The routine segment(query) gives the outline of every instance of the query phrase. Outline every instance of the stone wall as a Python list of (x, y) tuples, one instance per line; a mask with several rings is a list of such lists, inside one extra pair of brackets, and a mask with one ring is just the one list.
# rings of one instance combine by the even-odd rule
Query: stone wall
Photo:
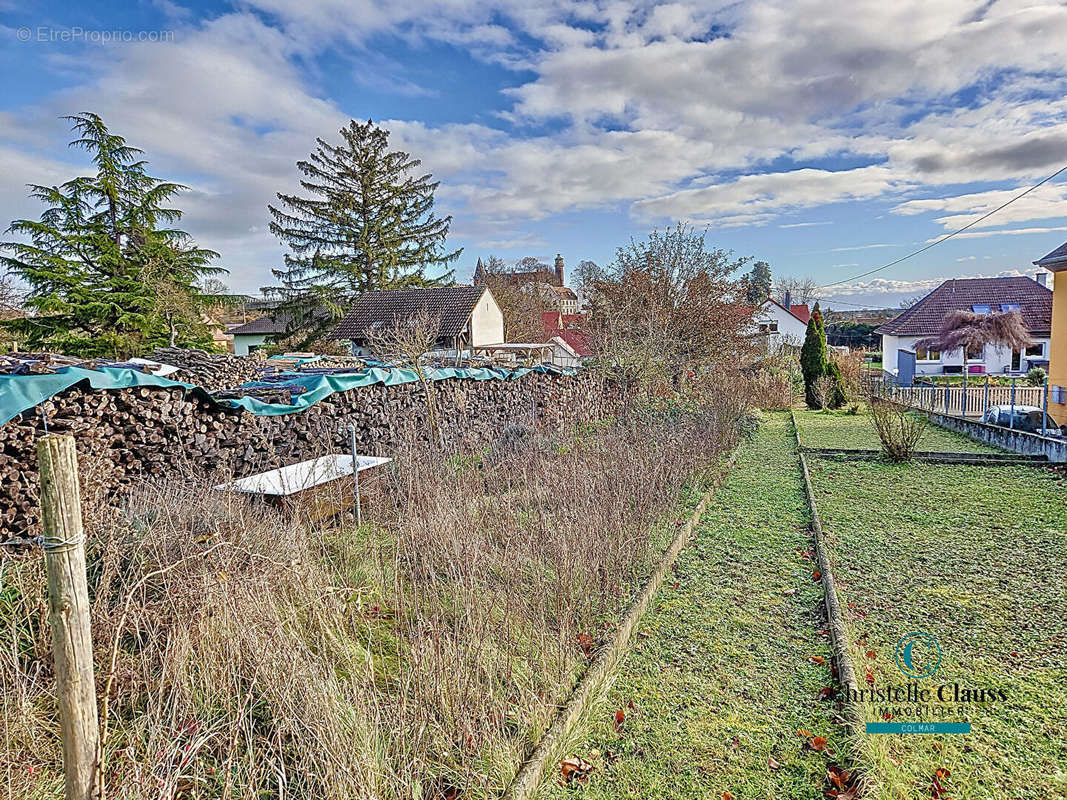
[[(76, 438), (84, 480), (89, 479), (111, 491), (148, 476), (217, 474), (239, 477), (332, 452), (348, 452), (348, 424), (356, 425), (361, 454), (389, 455), (409, 436), (427, 436), (425, 391), (419, 382), (392, 386), (378, 384), (336, 394), (299, 413), (268, 418), (217, 404), (202, 394), (175, 389), (136, 388), (111, 391), (72, 390), (56, 396), (0, 427), (0, 539), (21, 537), (38, 529), (36, 440), (45, 433), (45, 419), (51, 433), (71, 433)], [(565, 376), (531, 373), (512, 381), (449, 379), (435, 383), (443, 438), (455, 444), (488, 442), (508, 425), (566, 426), (599, 418), (611, 412), (611, 396), (592, 375)]]

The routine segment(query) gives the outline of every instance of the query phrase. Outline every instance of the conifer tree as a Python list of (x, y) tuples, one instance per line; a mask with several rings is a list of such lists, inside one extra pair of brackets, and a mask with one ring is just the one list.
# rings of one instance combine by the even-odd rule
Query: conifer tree
[(365, 124), (352, 121), (340, 131), (342, 142), (337, 146), (318, 138), (315, 151), (297, 164), (306, 196), (278, 194), (279, 206), (270, 205), (271, 231), (290, 247), (283, 269), (272, 270), (282, 285), (263, 289), (281, 301), (278, 311), (290, 321), (284, 337), (308, 344), (326, 333), (354, 298), (369, 290), (433, 285), (451, 277), (451, 271), (431, 278), (426, 271), (446, 267), (460, 256), (461, 250), (448, 251), (444, 245), (452, 218), (433, 214), (434, 194), (439, 184), (428, 174), (413, 174), (422, 163), (407, 153), (388, 149), (388, 132), (369, 121)]
[(747, 302), (753, 305), (761, 303), (770, 296), (772, 287), (772, 277), (769, 263), (763, 261), (759, 261), (754, 264), (752, 269), (745, 276), (747, 285), (746, 294)]
[[(15, 220), (8, 230), (25, 238), (0, 244), (11, 255), (0, 257), (0, 261), (30, 288), (23, 304), (36, 315), (4, 323), (22, 333), (26, 346), (85, 356), (124, 357), (166, 342), (202, 344), (205, 332), (199, 324), (197, 279), (226, 270), (208, 265), (218, 254), (195, 246), (185, 232), (165, 227), (181, 218), (181, 211), (163, 206), (184, 187), (149, 176), (139, 149), (127, 145), (123, 137), (111, 133), (98, 114), (84, 113), (67, 118), (79, 137), (70, 146), (88, 151), (98, 172), (93, 176), (75, 178), (59, 186), (31, 185), (31, 195), (48, 205), (39, 220)], [(165, 283), (171, 296), (181, 295), (189, 302), (166, 323), (160, 313), (160, 283)]]
[(815, 381), (826, 374), (828, 366), (825, 332), (820, 307), (817, 301), (810, 316), (806, 331), (805, 339), (801, 350), (800, 361), (805, 387), (805, 400), (809, 408), (818, 408), (819, 404), (816, 398)]

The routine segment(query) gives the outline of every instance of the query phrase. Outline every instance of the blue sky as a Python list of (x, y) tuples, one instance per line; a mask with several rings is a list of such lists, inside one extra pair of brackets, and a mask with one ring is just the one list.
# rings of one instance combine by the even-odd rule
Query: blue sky
[(348, 118), (371, 118), (391, 129), (393, 144), (417, 155), (440, 182), (438, 208), (453, 217), (452, 240), (464, 249), (457, 277), (467, 279), (478, 256), (564, 256), (568, 264), (610, 261), (617, 245), (681, 219), (706, 227), (712, 244), (770, 262), (775, 277), (813, 278), (828, 305), (896, 305), (949, 277), (1033, 273), (1030, 262), (1067, 240), (1067, 175), (1060, 178), (961, 236), (884, 273), (851, 279), (974, 219), (1067, 163), (1067, 7), (1053, 2), (846, 2), (840, 0), (722, 3), (579, 2), (303, 0), (183, 3), (172, 0), (29, 4), (0, 0), (0, 65), (6, 84), (0, 102), (0, 224), (40, 211), (25, 195), (25, 183), (56, 183), (86, 170), (81, 154), (68, 150), (65, 114), (92, 109), (147, 154), (155, 174), (187, 183), (185, 227), (204, 245), (220, 252), (233, 289), (250, 292), (269, 283), (283, 251), (267, 230), (267, 202), (296, 186), (295, 161), (310, 152), (316, 135), (332, 140)]

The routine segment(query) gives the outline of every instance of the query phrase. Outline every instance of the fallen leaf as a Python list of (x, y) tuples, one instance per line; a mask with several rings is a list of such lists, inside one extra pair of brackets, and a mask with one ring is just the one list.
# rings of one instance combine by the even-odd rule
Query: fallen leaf
[(868, 670), (865, 674), (865, 679), (866, 683), (870, 685), (874, 685), (875, 681), (874, 676), (872, 672)]
[(812, 663), (821, 665), (825, 663), (825, 658), (821, 656), (811, 656), (808, 660)]
[(768, 759), (768, 767), (773, 770), (777, 770), (781, 767), (780, 763), (770, 756)]
[(796, 732), (798, 736), (803, 738), (810, 739), (813, 735), (806, 729), (798, 729)]
[(817, 582), (821, 579), (822, 575), (821, 571), (817, 570), (813, 572), (812, 576), (813, 580)]
[(790, 589), (782, 590), (782, 596), (790, 596), (795, 595), (797, 591), (794, 587)]
[(587, 634), (583, 633), (579, 633), (577, 636), (577, 642), (587, 656), (591, 654), (594, 644), (593, 638)]
[(722, 800), (734, 800), (734, 796), (728, 791), (723, 791), (721, 795)]
[(833, 699), (836, 694), (834, 687), (823, 687), (819, 692), (818, 696), (820, 700), (824, 700)]
[(586, 781), (593, 768), (592, 764), (577, 756), (573, 756), (563, 759), (561, 763), (562, 785), (569, 785), (575, 780), (582, 782)]
[(625, 718), (625, 714), (622, 709), (618, 709), (614, 714), (613, 723), (615, 730), (618, 731), (620, 730), (624, 722)]
[(632, 699), (628, 701), (628, 708), (632, 710), (635, 710), (635, 705)]
[(826, 750), (827, 738), (820, 736), (814, 736), (810, 741), (810, 745), (813, 750), (820, 751)]
[(865, 654), (868, 659), (872, 659), (876, 658), (876, 652), (872, 649), (870, 649), (865, 652)]

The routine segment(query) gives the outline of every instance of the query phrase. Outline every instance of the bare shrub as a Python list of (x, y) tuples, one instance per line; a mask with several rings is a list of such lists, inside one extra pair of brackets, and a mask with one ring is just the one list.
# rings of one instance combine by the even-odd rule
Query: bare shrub
[(425, 393), (427, 410), (427, 423), (434, 439), (440, 439), (440, 431), (436, 388), (427, 371), (426, 355), (435, 348), (440, 335), (441, 318), (421, 308), (409, 317), (395, 320), (391, 326), (371, 329), (365, 333), (367, 347), (383, 359), (414, 371)]
[(842, 381), (846, 401), (852, 401), (863, 397), (865, 353), (861, 350), (851, 350), (845, 353), (835, 349), (830, 351), (829, 355), (830, 361), (837, 365)]
[(821, 410), (827, 408), (834, 389), (834, 379), (826, 374), (815, 379), (812, 393), (816, 408)]
[(882, 449), (888, 458), (895, 461), (903, 461), (910, 460), (914, 454), (925, 430), (925, 422), (907, 407), (873, 391), (868, 396), (868, 404), (872, 422), (881, 443)]
[[(103, 780), (106, 797), (134, 800), (195, 796), (228, 798), (297, 797), (385, 798), (498, 796), (672, 537), (680, 500), (699, 496), (703, 474), (733, 442), (745, 405), (744, 392), (717, 392), (707, 383), (708, 403), (700, 410), (674, 408), (561, 432), (514, 429), (489, 451), (456, 449), (414, 440), (403, 446), (367, 511), (376, 522), (354, 531), (342, 521), (315, 525), (283, 517), (261, 503), (184, 480), (135, 486), (121, 507), (95, 517), (89, 556), (99, 690), (107, 693)], [(0, 632), (5, 771), (16, 797), (48, 796), (62, 782), (41, 559), (32, 556), (5, 563)]]

